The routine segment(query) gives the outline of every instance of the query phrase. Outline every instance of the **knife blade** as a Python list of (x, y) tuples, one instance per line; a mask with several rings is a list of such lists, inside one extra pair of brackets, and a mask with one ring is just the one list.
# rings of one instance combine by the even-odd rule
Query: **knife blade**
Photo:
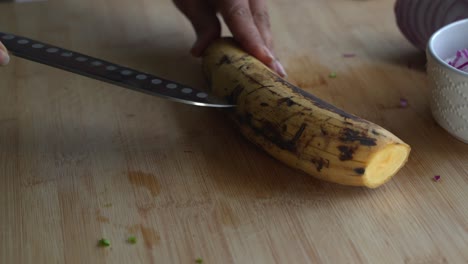
[(148, 94), (158, 96), (176, 102), (199, 106), (221, 108), (235, 107), (235, 105), (229, 103), (225, 100), (217, 97), (209, 92), (200, 90), (180, 83), (127, 67), (73, 51), (21, 36), (7, 33), (0, 32), (0, 40), (14, 57), (15, 56), (84, 76)]

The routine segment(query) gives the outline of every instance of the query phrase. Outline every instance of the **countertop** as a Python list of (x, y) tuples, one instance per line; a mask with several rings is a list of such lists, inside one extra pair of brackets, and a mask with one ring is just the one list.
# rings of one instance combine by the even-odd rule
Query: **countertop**
[[(287, 70), (290, 82), (345, 110), (381, 125), (412, 146), (412, 151), (407, 165), (388, 183), (378, 189), (347, 187), (320, 181), (287, 167), (270, 157), (243, 138), (221, 110), (175, 103), (13, 57), (9, 66), (0, 69), (0, 263), (194, 263), (198, 257), (207, 263), (468, 263), (468, 145), (453, 138), (434, 122), (430, 112), (424, 53), (411, 46), (397, 29), (393, 13), (393, 1), (305, 1), (272, 0), (269, 5), (276, 52)], [(124, 1), (84, 0), (52, 0), (30, 3), (1, 3), (0, 31), (8, 31), (140, 69), (202, 89), (206, 88), (199, 60), (190, 56), (188, 52), (195, 37), (190, 24), (169, 1), (143, 0)], [(110, 239), (111, 247), (97, 246), (100, 238)], [(408, 107), (400, 108), (400, 98), (408, 99)], [(125, 241), (131, 236), (137, 237), (135, 245)], [(354, 57), (344, 58), (344, 53), (353, 53)], [(440, 181), (432, 181), (435, 175), (441, 175)], [(336, 78), (328, 78), (331, 72), (336, 72)]]

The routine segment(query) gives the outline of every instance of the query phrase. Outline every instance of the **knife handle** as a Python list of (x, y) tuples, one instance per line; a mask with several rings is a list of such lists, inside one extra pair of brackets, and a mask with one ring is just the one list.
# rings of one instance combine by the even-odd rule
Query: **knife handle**
[(159, 96), (170, 100), (188, 104), (213, 107), (230, 107), (234, 106), (225, 101), (204, 91), (199, 90), (159, 77), (89, 56), (17, 35), (9, 34), (0, 32), (0, 39), (5, 46), (13, 55), (67, 71), (92, 78), (137, 91)]

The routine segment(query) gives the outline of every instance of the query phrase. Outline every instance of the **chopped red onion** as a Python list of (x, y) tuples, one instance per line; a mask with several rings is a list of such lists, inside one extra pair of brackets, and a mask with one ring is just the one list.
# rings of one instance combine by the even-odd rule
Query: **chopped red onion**
[(446, 59), (446, 62), (451, 66), (457, 69), (468, 73), (468, 49), (464, 49), (456, 52), (456, 55), (450, 58)]
[(352, 53), (344, 53), (343, 56), (345, 58), (351, 58), (356, 56), (356, 54)]
[(435, 175), (437, 176), (434, 176), (433, 180), (437, 182), (438, 181), (440, 180), (441, 176), (439, 175)]
[(400, 98), (400, 107), (405, 108), (408, 106), (408, 100), (403, 98)]

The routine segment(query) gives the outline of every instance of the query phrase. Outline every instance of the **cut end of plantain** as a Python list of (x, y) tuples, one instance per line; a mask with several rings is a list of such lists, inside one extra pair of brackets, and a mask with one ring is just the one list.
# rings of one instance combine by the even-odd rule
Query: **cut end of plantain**
[(402, 168), (407, 161), (408, 157), (410, 153), (410, 148), (408, 145), (400, 144), (391, 144), (376, 153), (370, 160), (365, 173), (363, 176), (363, 182), (366, 187), (372, 188), (376, 188), (380, 186), (388, 181)]

